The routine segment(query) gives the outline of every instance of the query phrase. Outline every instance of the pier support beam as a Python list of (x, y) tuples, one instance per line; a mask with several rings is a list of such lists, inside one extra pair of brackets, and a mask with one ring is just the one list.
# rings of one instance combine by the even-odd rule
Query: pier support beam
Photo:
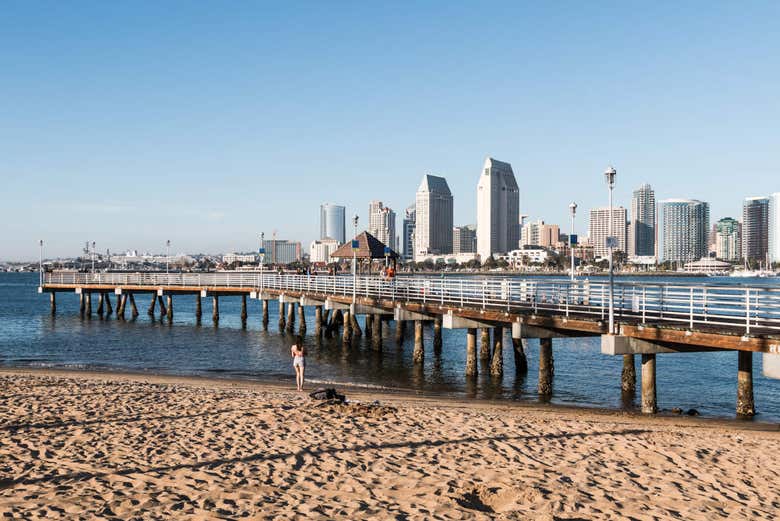
[(373, 334), (373, 320), (374, 318), (372, 314), (366, 314), (365, 316), (365, 320), (364, 324), (365, 334), (367, 338), (372, 338)]
[(263, 330), (268, 330), (269, 318), (268, 299), (262, 299), (262, 324)]
[(656, 354), (642, 354), (642, 367), (641, 376), (642, 380), (641, 399), (641, 409), (643, 413), (649, 414), (653, 414), (657, 412), (656, 392)]
[(104, 308), (104, 294), (105, 293), (101, 292), (98, 295), (98, 306), (96, 312), (97, 313), (99, 317), (103, 318)]
[(91, 293), (92, 292), (87, 292), (85, 296), (85, 310), (86, 316), (89, 320), (93, 317), (92, 316)]
[(539, 359), (539, 371), (538, 392), (539, 396), (548, 397), (552, 395), (552, 383), (554, 371), (554, 363), (552, 345), (552, 338), (540, 338)]
[(476, 338), (477, 334), (475, 328), (468, 328), (466, 336), (466, 358), (465, 375), (468, 377), (476, 377), (478, 373), (478, 367), (476, 343)]
[(525, 339), (512, 337), (512, 342), (516, 372), (516, 373), (521, 374), (527, 373), (528, 369), (527, 359), (525, 349), (527, 345), (527, 340)]
[(494, 328), (494, 333), (493, 340), (494, 346), (491, 363), (491, 376), (496, 377), (503, 377), (503, 327), (499, 326)]
[[(153, 317), (155, 312), (155, 308), (157, 300), (157, 295), (152, 293), (152, 297), (151, 302), (148, 308), (147, 313), (149, 316)], [(117, 304), (118, 308), (119, 306), (119, 301)], [(117, 313), (118, 315), (118, 311), (117, 309)]]
[(124, 321), (125, 317), (125, 311), (127, 299), (127, 294), (123, 294), (119, 295), (118, 299), (117, 310), (117, 317)]
[(395, 337), (395, 341), (397, 345), (402, 346), (405, 338), (406, 321), (402, 320), (396, 320)]
[(104, 300), (106, 308), (106, 317), (110, 316), (113, 312), (113, 310), (111, 302), (111, 294), (109, 293), (105, 293), (105, 298)]
[(85, 313), (85, 297), (84, 293), (79, 293), (79, 309), (80, 317), (84, 319)]
[(129, 297), (129, 298), (131, 306), (131, 315), (133, 319), (137, 318), (139, 316), (139, 312), (134, 298), (134, 294), (130, 292)]
[(748, 351), (738, 351), (738, 371), (737, 394), (737, 415), (745, 417), (751, 417), (755, 415), (755, 407), (753, 391), (753, 374), (752, 352)]
[(372, 332), (371, 339), (372, 347), (376, 350), (382, 350), (382, 324), (382, 320), (380, 315), (374, 315), (372, 321)]
[(196, 325), (201, 325), (202, 319), (202, 299), (200, 294), (196, 294), (196, 304), (195, 313), (196, 321)]
[(56, 293), (52, 291), (50, 294), (50, 312), (53, 317), (56, 313)]
[(357, 319), (356, 313), (352, 312), (350, 314), (350, 322), (351, 324), (353, 337), (359, 337), (363, 336), (363, 332)]
[(158, 300), (160, 315), (160, 319), (162, 320), (168, 313), (164, 300), (162, 295), (158, 294)]
[(351, 314), (348, 309), (342, 310), (343, 321), (342, 342), (344, 346), (350, 346), (352, 341), (352, 335)]
[(305, 308), (303, 304), (298, 304), (298, 311), (299, 333), (301, 335), (305, 335), (306, 331), (307, 331), (307, 327), (305, 319)]
[(280, 299), (278, 301), (278, 327), (279, 333), (283, 333), (286, 327), (285, 310), (284, 300)]
[(481, 335), (480, 338), (480, 351), (479, 356), (480, 360), (487, 362), (490, 360), (491, 356), (490, 336), (490, 332), (489, 328), (480, 328)]
[(416, 364), (423, 364), (424, 360), (424, 349), (423, 326), (423, 322), (420, 320), (414, 320), (414, 331), (415, 335), (414, 339), (413, 362)]
[(247, 309), (247, 295), (242, 293), (241, 298), (242, 299), (241, 306), (241, 318), (242, 328), (246, 330), (247, 324), (247, 320), (248, 316)]
[(633, 394), (636, 389), (636, 373), (634, 355), (630, 354), (623, 355), (623, 365), (621, 379), (621, 387), (623, 392)]
[(213, 323), (216, 327), (219, 322), (219, 299), (218, 295), (212, 295), (212, 316)]
[(433, 351), (435, 355), (441, 354), (442, 346), (442, 315), (437, 315), (434, 320), (433, 327)]
[(322, 332), (323, 316), (322, 312), (323, 310), (323, 306), (319, 305), (315, 307), (315, 328), (314, 333), (317, 338), (319, 338), (322, 336)]
[(168, 294), (170, 295), (167, 295), (167, 311), (166, 315), (169, 322), (170, 323), (172, 322), (173, 318), (173, 306), (172, 295)]
[(287, 302), (287, 307), (286, 331), (291, 333), (294, 331), (295, 321), (295, 311), (293, 302)]

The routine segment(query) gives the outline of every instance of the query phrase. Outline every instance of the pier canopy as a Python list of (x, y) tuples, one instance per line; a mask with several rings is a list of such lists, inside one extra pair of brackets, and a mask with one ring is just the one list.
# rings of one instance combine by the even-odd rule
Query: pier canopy
[(335, 261), (348, 261), (355, 257), (363, 264), (369, 264), (375, 260), (380, 260), (384, 261), (386, 257), (395, 264), (399, 257), (398, 253), (388, 247), (378, 239), (365, 230), (352, 240), (357, 240), (358, 244), (357, 250), (353, 252), (352, 241), (348, 241), (331, 254), (331, 259)]

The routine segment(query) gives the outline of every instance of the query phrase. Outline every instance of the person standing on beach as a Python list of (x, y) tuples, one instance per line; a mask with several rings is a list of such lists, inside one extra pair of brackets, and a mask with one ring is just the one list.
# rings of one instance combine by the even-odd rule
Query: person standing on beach
[(305, 364), (304, 355), (305, 357), (305, 350), (303, 344), (303, 336), (297, 335), (295, 344), (291, 348), (291, 355), (293, 359), (293, 364), (296, 374), (297, 391), (302, 391), (303, 389)]

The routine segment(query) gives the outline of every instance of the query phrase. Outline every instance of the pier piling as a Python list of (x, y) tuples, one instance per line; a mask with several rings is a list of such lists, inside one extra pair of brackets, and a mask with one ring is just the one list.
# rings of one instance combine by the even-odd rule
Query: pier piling
[(494, 346), (491, 362), (491, 376), (499, 378), (503, 376), (503, 327), (499, 326), (494, 328), (494, 338), (493, 336)]
[(633, 394), (636, 389), (636, 373), (634, 355), (630, 354), (623, 355), (623, 365), (621, 379), (621, 387), (623, 392), (626, 393)]
[(104, 293), (99, 291), (98, 296), (98, 306), (96, 312), (100, 318), (103, 318), (104, 310)]
[(170, 295), (167, 295), (167, 311), (166, 315), (169, 322), (170, 323), (172, 323), (173, 319), (173, 306), (172, 295), (168, 294)]
[(285, 311), (284, 304), (282, 301), (278, 301), (278, 327), (279, 333), (284, 333), (286, 326)]
[(480, 328), (481, 333), (480, 342), (480, 351), (479, 356), (480, 360), (487, 362), (490, 360), (491, 356), (490, 336), (490, 332), (489, 328)]
[(398, 346), (402, 346), (405, 338), (406, 321), (402, 320), (396, 321), (395, 336), (395, 341)]
[(343, 319), (343, 323), (342, 340), (344, 346), (350, 346), (352, 341), (352, 337), (351, 314), (347, 309), (342, 312)]
[(374, 315), (372, 319), (372, 333), (371, 338), (372, 342), (372, 347), (376, 350), (382, 350), (382, 337), (383, 336), (382, 329), (382, 319), (381, 315)]
[(322, 316), (323, 307), (318, 305), (319, 306), (315, 306), (315, 328), (314, 333), (317, 338), (321, 338), (322, 334), (323, 314)]
[(262, 299), (262, 324), (263, 330), (268, 330), (269, 318), (268, 299)]
[(242, 293), (241, 298), (242, 299), (241, 306), (241, 318), (242, 328), (246, 330), (247, 324), (247, 320), (248, 316), (247, 309), (247, 295)]
[(527, 340), (520, 338), (512, 338), (512, 342), (516, 372), (519, 374), (525, 374), (528, 370), (528, 366), (525, 348), (527, 345)]
[(642, 354), (642, 367), (641, 376), (642, 380), (641, 399), (641, 409), (643, 413), (649, 414), (653, 414), (657, 412), (656, 392), (656, 354)]
[[(147, 311), (147, 314), (152, 317), (154, 316), (156, 303), (157, 301), (157, 295), (153, 293), (151, 301)], [(117, 303), (117, 306), (119, 306), (119, 303)], [(118, 309), (117, 312), (118, 314)]]
[(538, 394), (543, 397), (548, 397), (552, 395), (552, 383), (554, 371), (554, 364), (551, 338), (540, 338), (539, 357), (539, 371)]
[(295, 320), (295, 310), (293, 301), (286, 304), (287, 306), (286, 331), (290, 333), (294, 332)]
[(477, 333), (475, 328), (468, 328), (466, 336), (466, 358), (465, 375), (468, 377), (476, 377), (478, 373), (478, 368), (476, 344), (476, 337)]
[(117, 317), (124, 321), (125, 317), (125, 310), (127, 299), (127, 295), (128, 294), (124, 293), (119, 296), (117, 306), (117, 312), (116, 310)]
[(373, 315), (369, 314), (366, 314), (365, 317), (364, 328), (366, 337), (371, 339), (373, 332)]
[(93, 317), (92, 316), (91, 293), (92, 292), (87, 292), (85, 298), (85, 310), (86, 316), (89, 320)]
[(434, 318), (433, 327), (433, 352), (437, 355), (441, 354), (442, 348), (442, 316), (438, 315)]
[(139, 316), (139, 312), (134, 298), (134, 294), (130, 292), (129, 297), (129, 299), (131, 307), (131, 317), (134, 319), (138, 317)]
[(307, 328), (305, 317), (305, 307), (301, 304), (299, 304), (298, 307), (299, 335), (305, 335)]
[(357, 315), (351, 312), (350, 317), (353, 337), (359, 337), (363, 336), (363, 332), (357, 319)]
[(414, 320), (414, 331), (415, 335), (414, 342), (413, 358), (413, 362), (417, 364), (423, 364), (424, 360), (424, 349), (423, 326), (423, 322), (420, 320)]
[(752, 352), (748, 351), (738, 351), (738, 374), (737, 397), (737, 415), (745, 417), (751, 417), (755, 415), (755, 407), (753, 391), (752, 358)]
[(219, 299), (218, 295), (213, 295), (212, 300), (212, 318), (214, 326), (218, 326), (220, 316), (219, 315)]
[(201, 325), (202, 319), (202, 302), (201, 295), (198, 293), (196, 296), (195, 309), (196, 325)]
[(85, 311), (85, 296), (83, 292), (79, 294), (79, 309), (80, 317), (84, 319)]
[(50, 312), (53, 317), (56, 313), (56, 293), (52, 291), (50, 294)]
[(113, 311), (111, 300), (111, 294), (109, 293), (105, 293), (105, 297), (104, 300), (106, 308), (106, 315), (107, 317), (111, 315)]
[(158, 295), (157, 300), (158, 298), (158, 302), (160, 314), (160, 320), (162, 320), (167, 314), (167, 309), (162, 295)]

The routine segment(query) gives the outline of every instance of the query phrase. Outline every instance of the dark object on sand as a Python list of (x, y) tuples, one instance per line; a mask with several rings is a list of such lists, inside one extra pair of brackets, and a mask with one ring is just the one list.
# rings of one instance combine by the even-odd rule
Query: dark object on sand
[(695, 409), (690, 409), (685, 413), (689, 416), (698, 416), (701, 414)]
[(312, 399), (319, 400), (326, 400), (340, 403), (344, 403), (346, 399), (345, 395), (338, 393), (335, 388), (319, 388), (310, 393), (309, 395)]
[(683, 411), (681, 408), (677, 407), (673, 408), (672, 408), (671, 412), (674, 414), (682, 415)]

